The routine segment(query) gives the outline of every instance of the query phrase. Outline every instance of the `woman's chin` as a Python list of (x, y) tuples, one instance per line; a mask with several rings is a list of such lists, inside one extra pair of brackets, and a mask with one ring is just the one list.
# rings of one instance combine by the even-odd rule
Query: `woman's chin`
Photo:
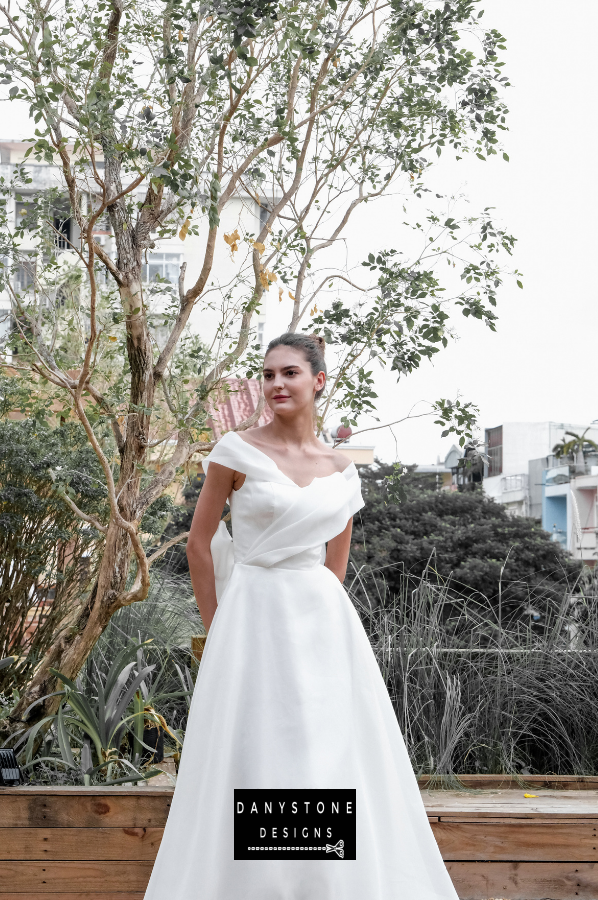
[(275, 415), (286, 418), (301, 415), (303, 411), (311, 409), (310, 404), (305, 404), (304, 407), (295, 401), (291, 400), (278, 401), (274, 400), (271, 401), (267, 400), (267, 404)]

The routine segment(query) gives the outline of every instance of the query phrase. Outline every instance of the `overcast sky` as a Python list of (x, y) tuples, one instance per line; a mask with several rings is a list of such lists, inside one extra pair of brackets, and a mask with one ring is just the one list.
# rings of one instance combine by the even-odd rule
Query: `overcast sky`
[[(523, 292), (510, 282), (500, 291), (498, 334), (466, 318), (457, 323), (461, 339), (414, 375), (396, 384), (394, 377), (375, 369), (380, 400), (379, 417), (383, 423), (399, 419), (420, 401), (461, 395), (479, 405), (481, 429), (508, 421), (561, 421), (584, 424), (598, 418), (597, 375), (598, 308), (595, 275), (598, 239), (596, 211), (598, 188), (597, 116), (598, 72), (595, 62), (595, 37), (598, 30), (598, 3), (594, 0), (573, 0), (564, 18), (562, 4), (552, 0), (486, 0), (484, 24), (497, 28), (507, 37), (506, 71), (512, 83), (506, 98), (511, 111), (504, 141), (510, 163), (497, 159), (484, 163), (472, 157), (458, 163), (442, 160), (434, 177), (434, 187), (446, 194), (463, 192), (469, 197), (472, 213), (489, 206), (496, 207), (498, 217), (518, 239), (513, 264), (525, 274)], [(440, 440), (440, 428), (424, 417), (399, 426), (393, 432), (376, 431), (362, 441), (376, 444), (376, 453), (385, 461), (433, 462), (447, 451), (451, 440)], [(353, 229), (351, 241), (360, 244), (360, 259), (366, 234), (368, 248), (401, 246), (401, 233), (397, 229), (396, 203), (389, 199), (370, 209)], [(8, 103), (3, 103), (1, 139), (22, 138), (32, 133), (28, 118)], [(422, 403), (414, 412), (426, 411)]]

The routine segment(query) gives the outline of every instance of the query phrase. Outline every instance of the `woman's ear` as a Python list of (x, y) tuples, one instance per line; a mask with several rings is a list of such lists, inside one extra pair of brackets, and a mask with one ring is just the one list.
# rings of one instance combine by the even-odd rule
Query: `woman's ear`
[(326, 374), (321, 370), (316, 377), (315, 386), (315, 393), (316, 393), (323, 389), (326, 383)]

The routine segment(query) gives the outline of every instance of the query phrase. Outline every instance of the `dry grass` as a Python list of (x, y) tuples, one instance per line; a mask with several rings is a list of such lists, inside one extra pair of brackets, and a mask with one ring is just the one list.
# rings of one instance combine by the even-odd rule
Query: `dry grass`
[(415, 590), (403, 591), (401, 596), (390, 598), (381, 579), (355, 575), (353, 597), (383, 672), (415, 770), (419, 773), (449, 776), (465, 773), (555, 774), (598, 775), (598, 584), (588, 572), (566, 594), (559, 609), (547, 609), (540, 626), (518, 619), (505, 626), (498, 610), (482, 597), (458, 600), (443, 586), (424, 574)]

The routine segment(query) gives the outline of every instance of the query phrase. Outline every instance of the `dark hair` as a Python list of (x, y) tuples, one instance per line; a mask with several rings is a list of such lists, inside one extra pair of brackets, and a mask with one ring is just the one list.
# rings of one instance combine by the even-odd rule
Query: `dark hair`
[[(287, 346), (301, 351), (310, 365), (313, 376), (322, 371), (327, 375), (327, 370), (324, 356), (325, 350), (325, 342), (323, 338), (315, 334), (308, 335), (300, 333), (293, 333), (289, 332), (271, 340), (267, 348), (265, 355), (278, 346)], [(324, 387), (315, 393), (315, 399), (318, 400), (323, 393)]]

